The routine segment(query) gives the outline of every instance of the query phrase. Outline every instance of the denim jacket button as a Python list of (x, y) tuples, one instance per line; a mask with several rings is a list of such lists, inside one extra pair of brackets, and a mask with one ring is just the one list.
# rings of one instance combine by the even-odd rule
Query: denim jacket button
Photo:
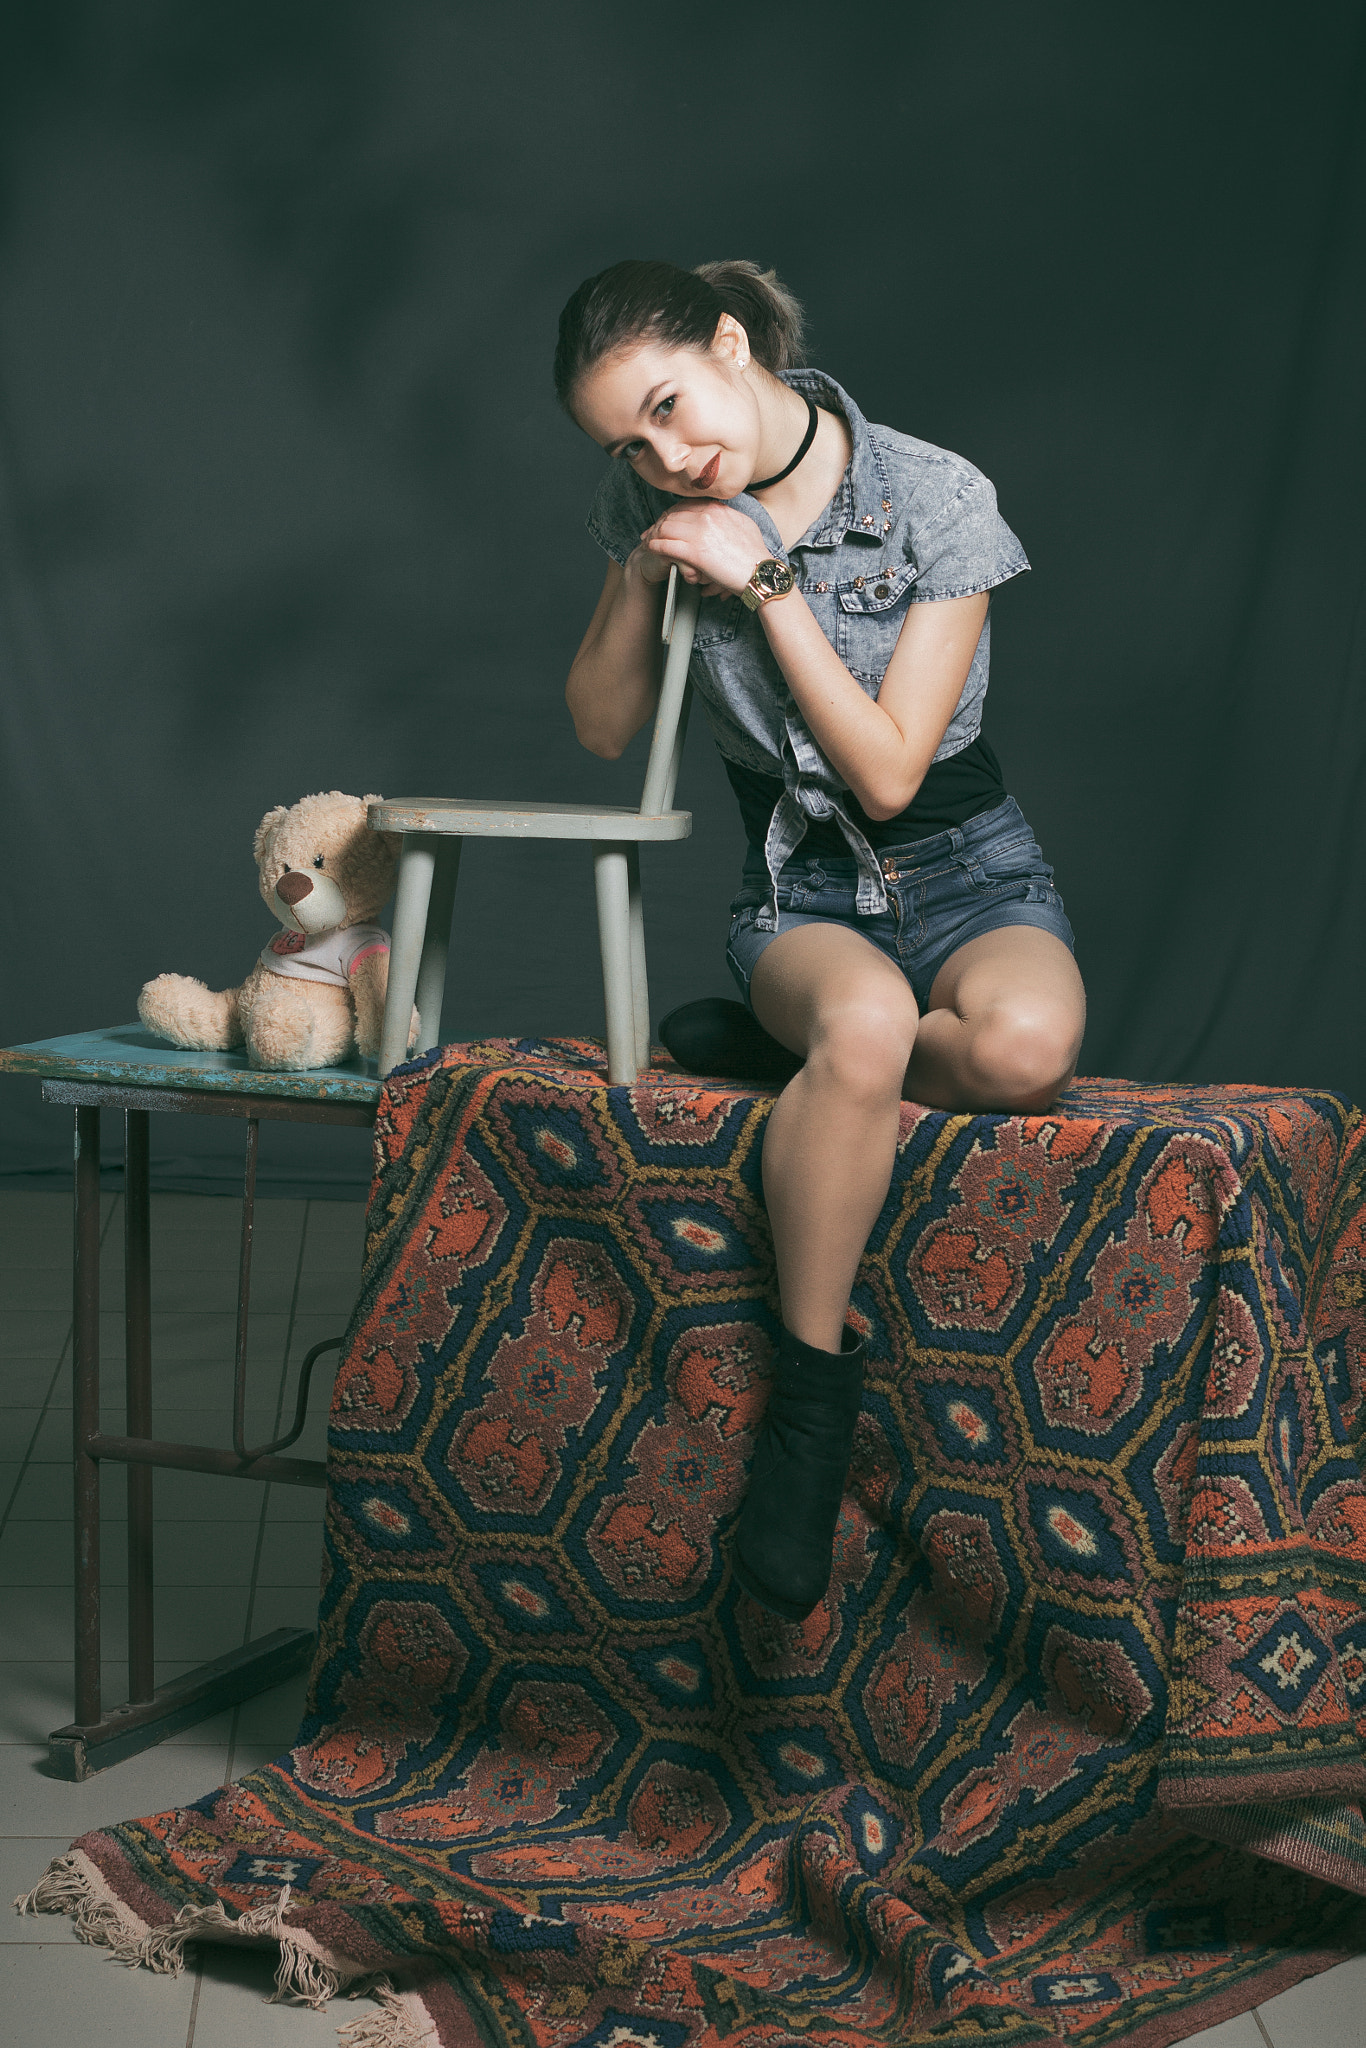
[(853, 587), (856, 589), (862, 589), (866, 580), (860, 576), (856, 576), (853, 580)]
[(879, 600), (887, 598), (890, 594), (890, 587), (885, 583), (880, 583), (875, 587), (874, 596)]

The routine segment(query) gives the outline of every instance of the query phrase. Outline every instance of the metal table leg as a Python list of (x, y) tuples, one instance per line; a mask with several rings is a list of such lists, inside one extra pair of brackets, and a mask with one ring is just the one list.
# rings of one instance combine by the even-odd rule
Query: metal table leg
[(237, 1317), (234, 1371), (233, 1420), (233, 1450), (244, 1459), (249, 1453), (245, 1438), (246, 1396), (246, 1360), (249, 1319), (251, 1268), (254, 1234), (255, 1187), (259, 1146), (259, 1120), (251, 1117), (247, 1122), (241, 1235), (240, 1242)]
[[(125, 1110), (125, 1349), (127, 1434), (148, 1439), (152, 1434), (150, 1261), (149, 1122), (147, 1111)], [(128, 1700), (139, 1703), (150, 1701), (154, 1691), (153, 1611), (154, 1593), (153, 1526), (153, 1467), (129, 1466), (127, 1474), (128, 1612)]]
[[(322, 1487), (326, 1468), (321, 1462), (273, 1456), (302, 1433), (312, 1368), (319, 1355), (340, 1345), (340, 1338), (314, 1345), (302, 1364), (294, 1428), (271, 1444), (253, 1450), (245, 1444), (247, 1332), (259, 1122), (248, 1115), (234, 1394), (234, 1451), (158, 1441), (152, 1437), (149, 1144), (148, 1110), (126, 1105), (125, 1234), (126, 1436), (105, 1436), (100, 1427), (99, 1296), (100, 1214), (100, 1109), (77, 1102), (75, 1150), (73, 1456), (75, 1480), (75, 1720), (49, 1735), (49, 1770), (76, 1781), (291, 1676), (310, 1662), (315, 1640), (312, 1630), (277, 1629), (158, 1688), (154, 1683), (152, 1483), (154, 1467), (211, 1471), (258, 1481)], [(103, 1709), (101, 1695), (100, 1464), (107, 1457), (128, 1466), (128, 1700), (117, 1708)]]
[(81, 1722), (98, 1722), (101, 1708), (100, 1556), (100, 1466), (87, 1447), (100, 1428), (99, 1305), (100, 1109), (80, 1106), (75, 1113), (73, 1359), (73, 1444), (75, 1568), (74, 1578), (76, 1715)]

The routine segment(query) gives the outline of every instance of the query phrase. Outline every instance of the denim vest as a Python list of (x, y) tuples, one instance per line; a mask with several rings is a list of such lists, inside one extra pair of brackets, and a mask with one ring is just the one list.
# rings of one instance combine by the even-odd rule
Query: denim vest
[[(783, 382), (848, 421), (852, 457), (836, 494), (800, 539), (785, 549), (763, 504), (744, 492), (729, 502), (757, 524), (775, 560), (791, 563), (811, 612), (855, 682), (875, 700), (909, 604), (985, 592), (1030, 567), (1019, 542), (999, 515), (992, 483), (963, 458), (883, 426), (869, 424), (837, 382), (817, 369), (784, 372)], [(690, 672), (723, 758), (784, 781), (764, 846), (771, 894), (757, 921), (761, 929), (776, 929), (777, 876), (813, 821), (834, 817), (858, 866), (857, 913), (885, 913), (887, 899), (878, 857), (842, 805), (849, 789), (816, 744), (772, 654), (758, 616), (734, 596), (701, 601)], [(645, 530), (680, 500), (646, 484), (618, 457), (597, 490), (588, 520), (590, 534), (613, 559), (623, 564)], [(979, 734), (989, 669), (989, 618), (983, 627), (962, 692), (934, 760), (949, 758)]]

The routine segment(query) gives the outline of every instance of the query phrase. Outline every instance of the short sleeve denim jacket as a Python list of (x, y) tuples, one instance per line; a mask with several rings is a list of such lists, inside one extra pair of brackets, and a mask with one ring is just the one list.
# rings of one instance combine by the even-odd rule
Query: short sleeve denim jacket
[[(876, 698), (909, 603), (959, 597), (989, 590), (1030, 567), (1019, 542), (999, 515), (993, 485), (964, 458), (883, 426), (870, 424), (836, 381), (809, 367), (783, 374), (790, 387), (847, 419), (853, 452), (838, 492), (800, 539), (785, 549), (764, 505), (744, 492), (730, 502), (758, 525), (775, 559), (792, 564), (808, 605), (846, 668), (869, 696)], [(751, 770), (783, 777), (784, 791), (770, 823), (764, 854), (772, 888), (757, 923), (776, 929), (776, 877), (814, 819), (835, 818), (858, 865), (857, 913), (885, 913), (887, 900), (877, 855), (843, 809), (848, 787), (816, 745), (770, 650), (760, 620), (736, 597), (702, 600), (690, 672), (722, 755)], [(623, 459), (616, 459), (598, 488), (587, 523), (592, 536), (614, 560), (624, 563), (644, 531), (678, 500), (644, 483)], [(967, 747), (979, 733), (989, 668), (989, 619), (984, 625), (960, 699), (934, 759), (945, 759)]]

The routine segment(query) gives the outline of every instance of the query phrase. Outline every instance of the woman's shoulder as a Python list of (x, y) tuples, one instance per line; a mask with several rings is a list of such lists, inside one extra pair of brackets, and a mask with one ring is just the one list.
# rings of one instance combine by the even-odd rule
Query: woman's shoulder
[(849, 392), (828, 372), (813, 367), (784, 373), (784, 380), (803, 393), (844, 413), (852, 434), (856, 460), (863, 437), (895, 464), (930, 477), (951, 477), (959, 481), (982, 480), (982, 473), (963, 456), (890, 426), (869, 421)]
[(978, 467), (962, 455), (886, 425), (869, 423), (868, 434), (873, 450), (893, 482), (899, 486), (903, 504), (915, 523), (924, 527), (952, 514), (967, 500), (995, 503), (994, 485)]
[(978, 467), (963, 455), (886, 425), (864, 422), (867, 456), (880, 487), (887, 513), (887, 542), (917, 564), (913, 601), (964, 596), (990, 589), (1030, 567), (1019, 540), (1000, 515), (994, 485)]

